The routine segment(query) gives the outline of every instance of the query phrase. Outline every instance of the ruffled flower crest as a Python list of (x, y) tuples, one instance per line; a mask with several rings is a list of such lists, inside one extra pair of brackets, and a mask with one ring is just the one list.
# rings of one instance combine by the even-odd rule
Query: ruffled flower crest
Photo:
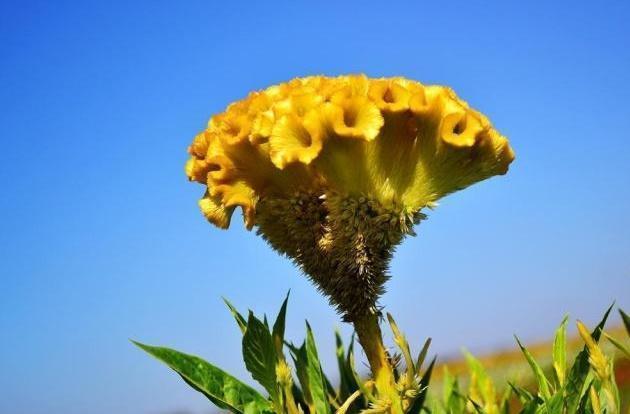
[(421, 209), (432, 206), (443, 196), (495, 175), (504, 174), (515, 157), (508, 141), (495, 130), (485, 116), (471, 108), (450, 89), (442, 86), (427, 86), (404, 78), (370, 79), (362, 75), (331, 77), (319, 76), (300, 78), (256, 92), (228, 106), (226, 111), (212, 117), (206, 130), (197, 135), (189, 148), (190, 158), (186, 165), (186, 173), (190, 180), (206, 185), (206, 192), (199, 204), (204, 216), (217, 227), (228, 228), (235, 207), (241, 207), (247, 228), (258, 227), (258, 232), (276, 249), (292, 258), (347, 317), (373, 308), (387, 278), (387, 266), (393, 249), (423, 216)]

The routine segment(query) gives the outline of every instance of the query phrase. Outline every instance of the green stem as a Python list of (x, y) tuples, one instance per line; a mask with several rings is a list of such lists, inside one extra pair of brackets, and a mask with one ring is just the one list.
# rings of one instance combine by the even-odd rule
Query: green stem
[(396, 390), (393, 369), (388, 359), (384, 345), (378, 319), (378, 315), (370, 313), (354, 319), (353, 322), (358, 339), (366, 354), (373, 376), (379, 399), (386, 398), (391, 401), (391, 414), (403, 414), (400, 396)]

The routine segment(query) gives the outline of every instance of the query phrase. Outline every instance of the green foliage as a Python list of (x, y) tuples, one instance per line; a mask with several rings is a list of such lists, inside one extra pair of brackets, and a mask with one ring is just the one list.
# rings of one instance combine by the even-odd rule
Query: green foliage
[(545, 376), (543, 370), (526, 348), (522, 345), (519, 339), (515, 336), (516, 341), (519, 347), (523, 353), (527, 361), (531, 368), (538, 383), (540, 393), (545, 400), (548, 401), (551, 399), (551, 394), (549, 386), (549, 382)]
[[(580, 321), (577, 326), (585, 345), (570, 365), (567, 352), (567, 316), (563, 319), (555, 333), (551, 353), (550, 369), (539, 364), (527, 348), (516, 337), (516, 342), (531, 370), (536, 386), (518, 384), (513, 381), (497, 385), (479, 360), (465, 351), (469, 375), (461, 380), (444, 369), (442, 395), (429, 391), (429, 383), (437, 361), (433, 358), (426, 369), (423, 368), (431, 341), (427, 340), (414, 361), (408, 342), (391, 316), (387, 315), (392, 331), (392, 339), (402, 354), (390, 354), (391, 360), (396, 362), (396, 387), (405, 414), (621, 414), (620, 396), (613, 373), (613, 358), (605, 355), (598, 343), (603, 335), (618, 350), (620, 355), (630, 358), (628, 340), (616, 338), (602, 332), (612, 306), (591, 333)], [(338, 331), (335, 335), (339, 387), (335, 388), (323, 372), (311, 326), (306, 322), (306, 338), (299, 347), (284, 339), (288, 294), (271, 328), (266, 317), (259, 319), (250, 311), (246, 320), (230, 302), (225, 301), (242, 334), (243, 356), (246, 368), (268, 393), (267, 397), (220, 369), (198, 357), (165, 348), (149, 346), (134, 342), (137, 346), (172, 368), (191, 387), (204, 395), (219, 408), (235, 413), (250, 414), (286, 413), (291, 414), (386, 414), (391, 411), (377, 396), (372, 379), (362, 380), (356, 372), (354, 357), (354, 335), (346, 348)], [(620, 309), (621, 316), (630, 337), (630, 318)], [(285, 349), (289, 352), (292, 365), (287, 364)], [(467, 390), (462, 389), (462, 384), (467, 384)]]
[(236, 309), (226, 298), (223, 298), (223, 300), (226, 305), (227, 306), (238, 325), (242, 333), (244, 334), (246, 330), (247, 326), (247, 321)]
[[(565, 402), (568, 408), (570, 414), (577, 412), (580, 406), (579, 404), (585, 391), (586, 378), (590, 370), (589, 355), (586, 345), (583, 350), (578, 355), (569, 373), (567, 384), (563, 387)], [(594, 341), (598, 342), (613, 305), (611, 305), (605, 313), (604, 316), (591, 335)]]
[(306, 344), (305, 342), (306, 364), (305, 370), (308, 378), (308, 383), (310, 390), (314, 412), (318, 413), (327, 414), (331, 412), (327, 399), (327, 393), (325, 380), (320, 363), (313, 334), (310, 325), (306, 322), (307, 333)]
[(624, 325), (629, 336), (630, 336), (630, 316), (625, 313), (622, 309), (619, 309), (619, 312), (622, 318)]
[[(480, 362), (470, 354), (466, 354), (470, 372), (469, 389), (466, 395), (459, 390), (459, 382), (447, 372), (444, 376), (443, 392), (441, 398), (434, 396), (424, 408), (428, 413), (437, 414), (496, 414), (518, 413), (523, 414), (621, 414), (621, 407), (619, 393), (613, 374), (613, 359), (605, 355), (598, 343), (612, 307), (607, 310), (601, 321), (593, 331), (589, 332), (582, 323), (578, 321), (578, 329), (585, 343), (583, 350), (579, 352), (567, 374), (566, 327), (568, 318), (564, 318), (556, 332), (552, 350), (552, 366), (554, 377), (547, 376), (543, 368), (516, 337), (517, 344), (521, 350), (531, 370), (536, 386), (532, 387), (518, 385), (510, 381), (501, 397), (497, 398), (495, 385)], [(621, 344), (620, 340), (615, 339), (610, 342)], [(618, 347), (623, 353), (626, 346)], [(623, 319), (624, 313), (620, 311)]]
[(247, 369), (252, 375), (267, 391), (270, 397), (278, 407), (281, 407), (276, 372), (276, 368), (278, 360), (274, 345), (272, 336), (266, 324), (258, 319), (250, 311), (248, 319), (247, 326), (242, 341), (243, 358)]
[(135, 342), (137, 346), (167, 365), (176, 372), (192, 387), (203, 394), (218, 407), (237, 413), (251, 414), (258, 413), (271, 413), (271, 407), (268, 401), (255, 390), (218, 368), (198, 357), (186, 354), (167, 348), (150, 346)]
[(556, 378), (560, 386), (564, 386), (566, 377), (566, 329), (568, 321), (568, 317), (565, 316), (556, 332), (553, 344), (553, 365)]
[[(606, 338), (627, 358), (630, 359), (630, 346), (622, 344), (623, 342), (605, 333)], [(630, 338), (630, 318), (623, 310), (619, 309), (620, 314), (628, 335)]]

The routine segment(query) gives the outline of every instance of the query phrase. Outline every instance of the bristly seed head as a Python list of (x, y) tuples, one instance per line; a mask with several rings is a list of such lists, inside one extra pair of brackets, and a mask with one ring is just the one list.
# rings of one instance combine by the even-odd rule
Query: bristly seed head
[(384, 293), (384, 284), (388, 278), (388, 267), (393, 251), (406, 235), (412, 234), (411, 228), (426, 216), (419, 212), (406, 212), (400, 207), (385, 208), (377, 201), (364, 196), (357, 198), (331, 193), (322, 198), (320, 193), (297, 193), (291, 198), (260, 199), (257, 206), (258, 232), (273, 248), (292, 259), (300, 268), (330, 300), (347, 321), (368, 312), (377, 313), (376, 305), (378, 297)]

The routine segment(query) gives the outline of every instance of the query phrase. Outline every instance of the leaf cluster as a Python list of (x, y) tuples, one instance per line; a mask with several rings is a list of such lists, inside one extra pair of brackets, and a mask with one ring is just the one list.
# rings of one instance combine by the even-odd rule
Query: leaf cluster
[[(242, 332), (242, 349), (245, 366), (252, 376), (268, 392), (266, 396), (212, 364), (198, 357), (167, 348), (133, 343), (171, 368), (191, 387), (205, 396), (218, 408), (239, 414), (352, 414), (356, 413), (375, 414), (389, 412), (380, 408), (372, 380), (360, 378), (355, 367), (354, 335), (346, 348), (338, 331), (335, 335), (337, 364), (339, 372), (339, 385), (335, 388), (322, 370), (313, 332), (307, 321), (305, 339), (299, 346), (284, 339), (288, 295), (271, 327), (266, 316), (260, 319), (250, 311), (246, 318), (230, 302), (224, 300)], [(508, 414), (621, 414), (619, 391), (614, 378), (614, 359), (604, 354), (599, 344), (603, 336), (615, 346), (623, 357), (630, 358), (629, 346), (621, 340), (610, 336), (602, 331), (611, 311), (612, 305), (597, 326), (590, 332), (582, 322), (577, 322), (578, 330), (585, 344), (572, 363), (567, 362), (567, 330), (568, 318), (564, 318), (556, 331), (552, 351), (552, 371), (548, 374), (517, 337), (517, 343), (532, 371), (537, 386), (533, 389), (509, 381), (501, 394), (479, 360), (469, 353), (465, 354), (469, 369), (468, 390), (463, 390), (460, 379), (445, 372), (443, 391), (440, 396), (428, 392), (429, 383), (435, 362), (435, 357), (423, 373), (422, 368), (430, 343), (428, 339), (416, 359), (412, 358), (408, 343), (391, 316), (387, 314), (393, 334), (393, 338), (402, 355), (392, 355), (397, 388), (405, 398), (404, 412), (414, 414)], [(620, 310), (621, 316), (630, 337), (630, 317)], [(400, 366), (402, 360), (405, 364), (404, 370)]]
[[(507, 414), (511, 413), (528, 414), (612, 414), (621, 413), (621, 407), (619, 390), (615, 382), (614, 369), (614, 359), (604, 354), (599, 343), (603, 335), (627, 358), (630, 357), (627, 345), (603, 332), (604, 326), (612, 309), (611, 305), (598, 325), (590, 332), (582, 322), (577, 322), (578, 330), (585, 344), (571, 364), (567, 359), (567, 329), (568, 317), (564, 318), (556, 331), (553, 343), (551, 373), (548, 374), (516, 336), (516, 341), (531, 370), (536, 384), (533, 389), (509, 381), (505, 391), (498, 395), (497, 388), (479, 360), (467, 353), (466, 357), (470, 374), (468, 390), (463, 392), (459, 380), (445, 371), (442, 397), (432, 397), (424, 408), (427, 414)], [(620, 309), (629, 337), (630, 335), (630, 318)]]

